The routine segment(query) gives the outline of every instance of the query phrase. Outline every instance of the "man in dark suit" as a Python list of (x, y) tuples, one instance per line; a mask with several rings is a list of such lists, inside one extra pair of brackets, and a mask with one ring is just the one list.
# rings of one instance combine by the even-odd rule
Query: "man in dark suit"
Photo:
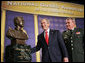
[(84, 30), (80, 28), (77, 28), (76, 25), (75, 18), (67, 18), (66, 20), (66, 24), (67, 30), (63, 32), (63, 37), (68, 51), (69, 59), (70, 62), (84, 62)]
[(66, 48), (61, 34), (59, 31), (60, 30), (53, 30), (49, 28), (50, 24), (49, 20), (47, 19), (42, 19), (41, 22), (41, 26), (44, 31), (39, 35), (38, 34), (38, 39), (37, 46), (33, 48), (32, 48), (31, 52), (33, 53), (40, 50), (41, 47), (42, 49), (42, 62), (68, 62), (68, 56)]

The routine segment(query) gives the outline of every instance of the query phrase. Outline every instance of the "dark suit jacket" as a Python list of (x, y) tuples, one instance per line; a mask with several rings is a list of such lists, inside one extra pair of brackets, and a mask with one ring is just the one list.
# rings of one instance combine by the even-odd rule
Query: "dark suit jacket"
[(47, 53), (47, 49), (49, 52), (49, 54), (52, 62), (62, 62), (62, 58), (64, 57), (68, 57), (67, 51), (63, 40), (62, 37), (61, 33), (57, 30), (50, 30), (49, 38), (49, 42), (48, 46), (47, 46), (44, 36), (44, 32), (43, 32), (38, 36), (38, 40), (37, 45), (36, 47), (32, 48), (32, 53), (36, 52), (36, 51), (40, 50), (41, 47), (42, 49), (42, 60), (44, 63), (44, 59), (46, 62), (46, 58), (48, 54)]

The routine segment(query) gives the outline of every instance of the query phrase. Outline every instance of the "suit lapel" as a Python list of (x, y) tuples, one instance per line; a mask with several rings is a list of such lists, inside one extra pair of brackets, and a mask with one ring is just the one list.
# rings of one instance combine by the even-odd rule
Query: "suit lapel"
[(44, 45), (48, 46), (47, 45), (44, 35), (44, 32), (43, 32), (41, 37), (42, 39), (43, 45)]
[[(53, 36), (53, 32), (50, 28), (49, 35), (49, 41), (48, 46), (51, 44)], [(44, 35), (44, 33), (43, 31), (41, 38), (42, 36), (42, 41), (44, 45), (47, 45)]]
[(49, 37), (49, 44), (47, 45), (50, 45), (52, 41), (53, 36), (53, 32), (50, 28)]

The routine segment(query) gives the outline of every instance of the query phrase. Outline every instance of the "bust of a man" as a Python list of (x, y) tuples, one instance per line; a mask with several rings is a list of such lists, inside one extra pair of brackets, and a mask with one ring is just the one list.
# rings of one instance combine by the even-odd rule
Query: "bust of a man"
[(18, 16), (14, 18), (14, 23), (15, 27), (13, 30), (10, 26), (9, 28), (6, 35), (11, 41), (11, 44), (6, 47), (5, 52), (5, 56), (6, 62), (31, 62), (31, 46), (30, 45), (26, 45), (26, 43), (25, 43), (27, 39), (28, 41), (28, 36), (26, 32), (23, 28), (24, 28), (24, 21), (23, 17)]
[(16, 17), (15, 16), (14, 21), (15, 29), (12, 29), (10, 26), (7, 32), (7, 36), (10, 40), (11, 38), (11, 43), (12, 45), (17, 44), (25, 44), (25, 40), (29, 39), (28, 38), (28, 36), (26, 32), (23, 28), (24, 28), (24, 22), (23, 17), (18, 17), (20, 16)]

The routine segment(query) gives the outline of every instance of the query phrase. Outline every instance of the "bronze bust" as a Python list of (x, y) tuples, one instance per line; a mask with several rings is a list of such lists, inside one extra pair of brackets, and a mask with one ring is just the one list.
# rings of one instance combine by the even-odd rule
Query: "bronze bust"
[(25, 41), (26, 42), (27, 39), (28, 41), (28, 36), (25, 30), (24, 29), (24, 21), (23, 17), (18, 16), (14, 18), (14, 21), (15, 29), (12, 29), (10, 26), (9, 28), (6, 34), (6, 35), (11, 41), (11, 45), (7, 46), (5, 50), (6, 50), (5, 54), (6, 52), (5, 56), (6, 62), (31, 62), (31, 46), (30, 45), (26, 45)]
[(9, 27), (9, 30), (7, 32), (7, 36), (10, 40), (11, 38), (11, 43), (12, 45), (17, 44), (25, 44), (25, 40), (29, 39), (28, 38), (28, 35), (27, 35), (25, 30), (23, 29), (24, 25), (24, 21), (22, 17), (15, 17), (14, 20), (15, 29), (13, 31), (13, 29)]

